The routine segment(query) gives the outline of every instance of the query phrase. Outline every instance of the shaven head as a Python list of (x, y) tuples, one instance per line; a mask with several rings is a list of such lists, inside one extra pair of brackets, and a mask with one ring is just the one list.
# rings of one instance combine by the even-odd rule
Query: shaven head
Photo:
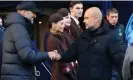
[(101, 10), (97, 7), (92, 7), (90, 8), (85, 11), (84, 18), (84, 22), (86, 26), (86, 29), (91, 28), (91, 29), (95, 29), (99, 27), (100, 27), (102, 20), (102, 14)]

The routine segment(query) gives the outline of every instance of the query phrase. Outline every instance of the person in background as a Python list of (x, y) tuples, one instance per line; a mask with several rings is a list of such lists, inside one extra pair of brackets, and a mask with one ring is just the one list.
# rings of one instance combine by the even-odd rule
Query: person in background
[(65, 28), (64, 29), (63, 34), (66, 39), (67, 43), (67, 46), (70, 47), (73, 41), (74, 40), (70, 30), (71, 25), (70, 27), (71, 22), (70, 13), (68, 9), (66, 8), (61, 8), (56, 12), (62, 15), (63, 16)]
[[(70, 11), (66, 8), (61, 8), (56, 12), (62, 15), (63, 17), (64, 22), (65, 26), (63, 33), (63, 35), (66, 40), (67, 47), (70, 48), (72, 43), (74, 40), (74, 39), (71, 34), (70, 27), (71, 22), (70, 15)], [(71, 72), (72, 72), (74, 80), (75, 78), (76, 80), (76, 71), (78, 66), (78, 62), (76, 61), (72, 62), (71, 63), (72, 68), (73, 68)]]
[(118, 20), (119, 20), (119, 11), (115, 8), (111, 8), (107, 10), (107, 14), (105, 18), (104, 16), (104, 24), (108, 27), (106, 27), (108, 31), (108, 32), (116, 30), (115, 31), (117, 35), (118, 33), (120, 40), (121, 38), (121, 42), (122, 40), (125, 44), (125, 30), (124, 25), (120, 24)]
[[(125, 37), (124, 33), (125, 35), (124, 31), (125, 33), (124, 26), (118, 22), (119, 17), (119, 13), (117, 9), (115, 8), (111, 8), (107, 10), (107, 14), (104, 18), (104, 25), (105, 25), (107, 30), (109, 33), (113, 31), (116, 35), (114, 35), (114, 38), (118, 38), (119, 40), (122, 44), (120, 44), (120, 48), (121, 46), (125, 46), (125, 47), (122, 48), (125, 48), (126, 46), (125, 38)], [(112, 80), (121, 80), (120, 77), (117, 72), (115, 68), (115, 66), (112, 71)]]
[(70, 29), (73, 39), (75, 40), (80, 36), (81, 32), (83, 32), (82, 28), (80, 27), (80, 23), (78, 19), (81, 17), (82, 17), (83, 11), (83, 6), (82, 2), (78, 1), (71, 1), (69, 5), (69, 7), (71, 18), (71, 22)]
[(3, 54), (2, 61), (1, 76), (1, 80), (35, 80), (34, 69), (34, 65), (42, 61), (44, 61), (48, 59), (48, 58), (53, 59), (57, 58), (58, 60), (60, 57), (61, 56), (57, 53), (56, 49), (55, 51), (47, 52), (35, 52), (32, 45), (31, 37), (29, 32), (28, 27), (32, 26), (33, 22), (34, 22), (34, 18), (36, 18), (36, 14), (40, 12), (41, 11), (37, 8), (35, 3), (31, 1), (22, 1), (17, 7), (17, 12), (12, 12), (8, 14), (4, 20), (4, 23), (6, 27), (6, 29), (4, 33), (3, 44)]

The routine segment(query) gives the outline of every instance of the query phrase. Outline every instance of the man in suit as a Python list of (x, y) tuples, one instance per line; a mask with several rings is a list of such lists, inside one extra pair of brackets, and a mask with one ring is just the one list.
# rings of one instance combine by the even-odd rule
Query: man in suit
[(78, 19), (82, 16), (83, 10), (83, 6), (82, 2), (78, 1), (73, 1), (71, 2), (70, 2), (69, 6), (71, 17), (71, 21), (70, 30), (72, 35), (74, 39), (74, 40), (78, 38), (80, 35), (80, 34), (82, 31), (81, 27), (79, 26), (79, 22), (80, 23)]

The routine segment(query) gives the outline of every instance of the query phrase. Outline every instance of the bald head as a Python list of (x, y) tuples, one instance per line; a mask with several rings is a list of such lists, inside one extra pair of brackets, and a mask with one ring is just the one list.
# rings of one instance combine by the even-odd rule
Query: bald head
[(84, 18), (84, 22), (86, 25), (87, 30), (89, 28), (93, 28), (94, 29), (99, 27), (101, 23), (102, 19), (102, 14), (101, 10), (97, 7), (92, 7), (90, 8), (85, 11)]
[(94, 17), (98, 17), (102, 19), (102, 14), (101, 10), (97, 7), (92, 7), (88, 9), (87, 9), (85, 13), (85, 14), (89, 14)]

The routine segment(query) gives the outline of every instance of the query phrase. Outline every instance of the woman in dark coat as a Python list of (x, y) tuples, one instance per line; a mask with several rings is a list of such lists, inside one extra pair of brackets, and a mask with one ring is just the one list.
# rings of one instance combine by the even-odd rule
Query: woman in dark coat
[[(63, 33), (64, 38), (65, 36), (67, 46), (69, 47), (67, 48), (71, 47), (72, 42), (73, 44), (74, 39), (71, 33), (72, 33), (70, 30), (71, 25), (70, 27), (71, 23), (70, 12), (67, 8), (60, 8), (57, 12), (63, 16), (64, 23), (65, 27)], [(71, 70), (74, 80), (76, 80), (76, 73), (78, 64), (77, 61), (72, 62), (73, 66), (71, 67), (73, 68), (72, 71)]]
[(70, 13), (68, 9), (65, 8), (61, 8), (56, 12), (62, 15), (63, 16), (65, 28), (64, 29), (63, 34), (67, 42), (67, 46), (70, 47), (74, 39), (72, 36), (70, 29), (71, 20), (70, 15)]
[[(66, 44), (66, 40), (65, 39), (62, 35), (62, 33), (64, 30), (65, 24), (64, 26), (63, 16), (58, 13), (54, 13), (56, 14), (51, 15), (49, 19), (49, 23), (50, 21), (52, 28), (51, 26), (50, 33), (50, 34), (47, 41), (47, 51), (58, 50), (59, 53), (61, 53), (67, 50), (68, 48)], [(65, 63), (53, 62), (52, 71), (52, 73), (51, 80), (72, 80), (69, 74), (69, 72), (71, 69), (71, 63)]]

